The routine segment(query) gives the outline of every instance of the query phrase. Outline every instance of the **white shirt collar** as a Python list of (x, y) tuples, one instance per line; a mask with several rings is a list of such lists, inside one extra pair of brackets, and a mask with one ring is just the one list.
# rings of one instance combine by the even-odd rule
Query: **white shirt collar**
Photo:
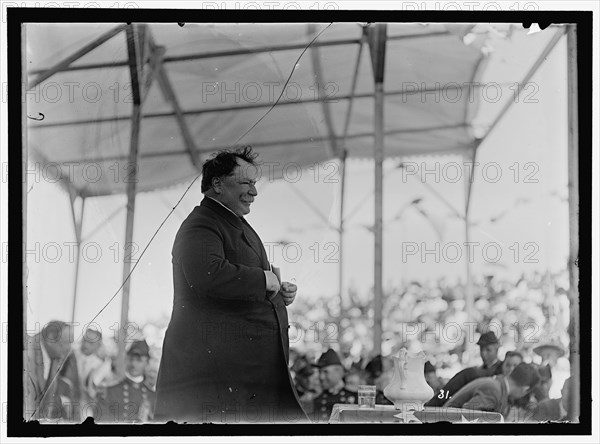
[(144, 375), (134, 376), (129, 373), (126, 370), (125, 372), (125, 376), (129, 379), (135, 383), (142, 383), (144, 379)]
[(222, 203), (216, 199), (207, 195), (204, 196), (216, 202), (223, 207), (233, 214), (238, 218), (240, 217), (228, 207), (226, 206)]

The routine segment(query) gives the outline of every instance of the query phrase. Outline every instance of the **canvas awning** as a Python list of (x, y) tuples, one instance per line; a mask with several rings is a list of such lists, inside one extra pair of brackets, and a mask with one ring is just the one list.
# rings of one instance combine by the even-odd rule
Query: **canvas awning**
[[(161, 60), (172, 97), (165, 93), (156, 75), (143, 104), (137, 191), (147, 191), (179, 183), (197, 174), (199, 160), (213, 151), (231, 146), (282, 96), (274, 109), (238, 143), (253, 145), (264, 158), (281, 164), (268, 166), (278, 176), (285, 164), (294, 163), (305, 166), (340, 156), (345, 148), (349, 156), (372, 157), (374, 75), (362, 25), (354, 23), (335, 23), (326, 29), (327, 24), (208, 25), (204, 24), (152, 24), (145, 26), (156, 47), (164, 49)], [(76, 192), (85, 197), (125, 192), (132, 109), (132, 95), (125, 25), (111, 24), (33, 24), (26, 27), (29, 75), (28, 107), (30, 116), (44, 115), (43, 121), (31, 120), (28, 135), (30, 154), (40, 162), (53, 162), (51, 174), (59, 167)], [(486, 58), (477, 44), (466, 45), (462, 38), (474, 25), (414, 24), (389, 24), (387, 34), (385, 73), (385, 156), (467, 151), (473, 146), (474, 136), (469, 126), (478, 104), (476, 89), (469, 82), (477, 82)], [(46, 71), (87, 45), (96, 47), (36, 85)], [(321, 30), (325, 30), (297, 62), (299, 55)], [(174, 108), (178, 107), (189, 136), (183, 131)], [(99, 44), (98, 39), (112, 32), (112, 36)], [(353, 109), (346, 124), (350, 103)]]

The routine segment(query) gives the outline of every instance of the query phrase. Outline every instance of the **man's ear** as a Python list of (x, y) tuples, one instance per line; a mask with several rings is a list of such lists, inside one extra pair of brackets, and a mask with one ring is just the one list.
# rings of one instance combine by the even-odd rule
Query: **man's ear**
[(220, 177), (214, 177), (212, 180), (212, 189), (218, 194), (220, 194), (222, 190), (222, 181)]

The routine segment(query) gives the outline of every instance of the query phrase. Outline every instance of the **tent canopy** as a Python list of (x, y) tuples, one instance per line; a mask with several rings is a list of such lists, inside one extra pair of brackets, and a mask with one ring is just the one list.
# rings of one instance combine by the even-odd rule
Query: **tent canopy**
[[(366, 25), (351, 23), (324, 24), (185, 24), (152, 24), (143, 26), (147, 47), (143, 72), (155, 72), (143, 103), (136, 191), (146, 191), (178, 184), (198, 174), (200, 162), (212, 152), (238, 144), (251, 144), (266, 162), (265, 173), (279, 177), (290, 163), (303, 167), (344, 155), (372, 158), (373, 150), (374, 81)], [(28, 142), (31, 156), (43, 165), (51, 162), (74, 193), (84, 197), (123, 193), (133, 169), (128, 165), (133, 95), (125, 24), (32, 24), (27, 26), (28, 90), (28, 116), (44, 115), (43, 120), (29, 120)], [(462, 152), (473, 148), (475, 140), (471, 124), (479, 102), (474, 83), (479, 81), (486, 57), (480, 37), (466, 44), (463, 38), (475, 25), (413, 24), (388, 24), (387, 31), (384, 94), (385, 118), (383, 126), (386, 156)], [(56, 65), (89, 45), (92, 50), (56, 69)], [(274, 104), (278, 103), (249, 133), (242, 137)], [(154, 67), (164, 66), (164, 77)], [(308, 50), (302, 52), (322, 30)]]

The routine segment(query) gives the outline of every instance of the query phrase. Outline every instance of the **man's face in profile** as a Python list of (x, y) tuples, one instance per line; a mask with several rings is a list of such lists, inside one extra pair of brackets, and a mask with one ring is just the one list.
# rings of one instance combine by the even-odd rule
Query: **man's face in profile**
[(491, 365), (497, 358), (498, 352), (498, 348), (499, 348), (498, 344), (490, 344), (483, 346), (481, 346), (480, 351), (480, 355), (483, 361), (486, 366)]
[(342, 366), (338, 365), (329, 365), (320, 369), (319, 375), (321, 383), (323, 389), (328, 389), (336, 386), (339, 382), (343, 380), (344, 370)]
[(256, 182), (260, 176), (260, 172), (257, 167), (238, 158), (238, 164), (231, 174), (222, 178), (218, 196), (218, 200), (239, 216), (247, 215), (250, 211), (250, 206), (254, 199), (257, 195)]

